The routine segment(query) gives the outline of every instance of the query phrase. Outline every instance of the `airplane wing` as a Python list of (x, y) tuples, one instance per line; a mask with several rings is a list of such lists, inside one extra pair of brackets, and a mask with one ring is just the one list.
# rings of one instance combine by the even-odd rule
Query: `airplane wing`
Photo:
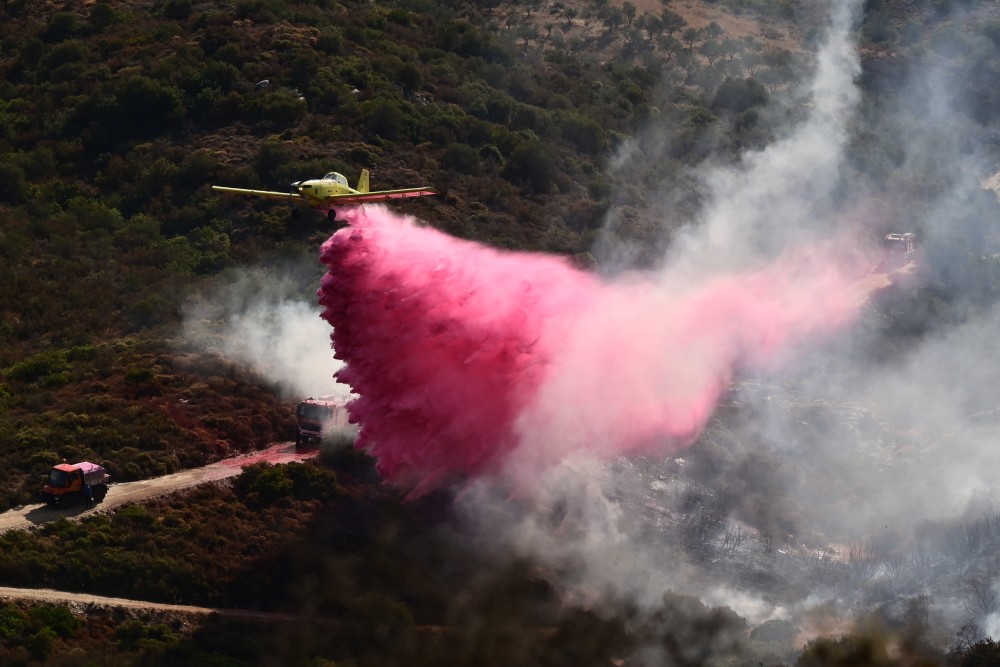
[(360, 204), (391, 199), (416, 197), (439, 194), (437, 190), (431, 187), (418, 187), (352, 194), (332, 195), (325, 197), (325, 204), (334, 206)]
[(213, 190), (230, 194), (235, 194), (272, 199), (289, 200), (295, 201), (306, 199), (297, 193), (258, 190), (235, 188), (219, 186), (212, 186)]

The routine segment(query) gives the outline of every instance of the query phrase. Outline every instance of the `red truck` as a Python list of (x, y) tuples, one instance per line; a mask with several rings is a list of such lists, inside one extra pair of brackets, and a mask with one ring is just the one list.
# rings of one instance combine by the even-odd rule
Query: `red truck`
[(317, 442), (323, 438), (324, 433), (329, 433), (336, 429), (348, 427), (348, 415), (346, 405), (346, 399), (338, 396), (324, 396), (319, 398), (308, 398), (297, 404), (296, 411), (297, 424), (296, 443), (297, 448), (311, 442)]
[(84, 461), (73, 464), (63, 463), (55, 466), (50, 470), (47, 482), (40, 493), (42, 498), (48, 505), (58, 505), (76, 502), (86, 502), (89, 498), (98, 503), (106, 496), (110, 476), (102, 465)]

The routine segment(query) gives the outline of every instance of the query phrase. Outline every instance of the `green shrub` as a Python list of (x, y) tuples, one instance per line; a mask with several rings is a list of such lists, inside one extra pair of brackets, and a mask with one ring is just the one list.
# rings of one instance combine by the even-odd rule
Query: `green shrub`
[(286, 466), (276, 466), (266, 462), (262, 462), (245, 466), (242, 472), (234, 483), (234, 489), (239, 497), (250, 507), (256, 509), (269, 506), (280, 500), (291, 496), (296, 483), (288, 474)]
[(279, 169), (292, 161), (294, 156), (291, 150), (285, 145), (276, 141), (268, 141), (261, 144), (254, 161), (256, 172), (261, 182), (267, 184), (271, 183), (276, 179), (276, 175)]
[(49, 656), (54, 647), (57, 636), (55, 632), (48, 628), (44, 628), (29, 636), (26, 640), (25, 644), (32, 656), (37, 660), (43, 660)]
[(279, 0), (240, 0), (237, 5), (236, 12), (237, 18), (244, 19), (248, 18), (257, 23), (275, 23), (278, 19), (280, 15), (284, 13), (284, 4)]
[(143, 384), (151, 382), (155, 379), (155, 371), (150, 368), (130, 368), (126, 370), (124, 377), (125, 381), (132, 384)]
[(113, 521), (115, 524), (124, 525), (134, 529), (150, 529), (156, 522), (156, 517), (146, 507), (136, 504), (124, 506), (115, 513)]
[(205, 150), (196, 150), (185, 157), (181, 164), (177, 177), (179, 182), (189, 186), (196, 187), (201, 185), (218, 176), (221, 169), (221, 163), (213, 154)]
[(28, 189), (28, 185), (24, 171), (19, 167), (9, 162), (0, 160), (0, 201), (16, 205), (24, 202), (27, 196)]
[(475, 175), (479, 173), (479, 154), (473, 147), (466, 144), (458, 143), (452, 143), (446, 148), (442, 158), (442, 162), (444, 167), (466, 174)]
[(78, 27), (75, 13), (69, 11), (55, 12), (50, 18), (43, 33), (45, 41), (52, 43), (63, 41), (77, 31)]
[(604, 127), (594, 119), (585, 117), (572, 113), (564, 113), (561, 119), (563, 138), (574, 144), (579, 151), (586, 154), (595, 155), (604, 151), (607, 145)]
[(367, 102), (362, 106), (362, 118), (365, 125), (370, 132), (390, 141), (396, 141), (403, 138), (403, 127), (406, 120), (406, 115), (400, 108), (398, 103), (387, 99), (380, 99)]
[(76, 216), (79, 229), (84, 232), (104, 231), (113, 233), (121, 229), (124, 225), (121, 213), (116, 209), (109, 208), (100, 202), (91, 198), (81, 197), (75, 197), (67, 203), (67, 208)]
[(88, 24), (91, 29), (98, 32), (102, 31), (114, 23), (118, 21), (118, 15), (107, 0), (97, 2), (92, 6), (88, 16)]
[(45, 351), (37, 354), (13, 365), (4, 372), (7, 377), (24, 382), (33, 382), (54, 375), (66, 372), (70, 368), (64, 351)]
[(527, 182), (536, 194), (544, 194), (550, 192), (554, 183), (555, 173), (555, 165), (550, 150), (539, 141), (519, 144), (512, 152), (507, 165), (501, 174), (504, 178), (514, 181)]
[(24, 628), (26, 619), (24, 614), (16, 607), (10, 604), (4, 604), (0, 609), (0, 639), (9, 640), (20, 636)]
[(65, 64), (86, 62), (89, 58), (89, 50), (85, 43), (78, 40), (69, 40), (56, 45), (48, 53), (42, 60), (41, 67), (43, 72), (53, 70)]
[(120, 648), (127, 650), (143, 649), (147, 651), (159, 652), (168, 646), (177, 642), (179, 637), (166, 625), (160, 624), (149, 626), (138, 620), (133, 619), (124, 622), (115, 629), (114, 637)]
[(58, 453), (51, 451), (46, 451), (38, 451), (31, 455), (29, 462), (29, 469), (37, 471), (46, 471), (55, 465), (61, 462), (62, 458)]
[(737, 79), (727, 78), (719, 87), (713, 100), (713, 108), (723, 108), (736, 113), (744, 112), (751, 107), (765, 104), (769, 98), (766, 88), (760, 83), (752, 78)]
[(40, 605), (31, 609), (28, 613), (28, 619), (31, 624), (40, 626), (42, 630), (49, 630), (59, 637), (67, 638), (74, 634), (81, 626), (81, 622), (67, 607), (47, 605)]
[(165, 17), (172, 20), (185, 21), (189, 18), (192, 11), (192, 4), (190, 0), (167, 0), (163, 6), (163, 12)]

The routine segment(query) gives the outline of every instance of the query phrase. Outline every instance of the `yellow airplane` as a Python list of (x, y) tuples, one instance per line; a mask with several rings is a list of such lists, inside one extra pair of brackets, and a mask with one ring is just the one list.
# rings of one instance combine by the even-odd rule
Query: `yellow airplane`
[(335, 207), (360, 204), (391, 199), (416, 197), (439, 194), (437, 190), (431, 187), (418, 187), (378, 191), (369, 191), (369, 170), (362, 169), (357, 187), (351, 189), (345, 176), (336, 172), (331, 172), (319, 179), (313, 179), (291, 183), (292, 191), (283, 192), (212, 186), (212, 189), (219, 192), (272, 199), (286, 200), (292, 203), (304, 202), (313, 208), (324, 212), (332, 223), (336, 218)]

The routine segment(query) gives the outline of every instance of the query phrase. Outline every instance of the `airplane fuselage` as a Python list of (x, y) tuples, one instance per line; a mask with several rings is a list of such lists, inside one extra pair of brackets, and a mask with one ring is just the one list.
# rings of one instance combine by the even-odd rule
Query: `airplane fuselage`
[(327, 203), (331, 197), (355, 194), (362, 194), (359, 190), (350, 187), (346, 178), (341, 173), (332, 172), (319, 179), (310, 179), (293, 184), (298, 193), (313, 206), (321, 210), (326, 210), (330, 208)]

